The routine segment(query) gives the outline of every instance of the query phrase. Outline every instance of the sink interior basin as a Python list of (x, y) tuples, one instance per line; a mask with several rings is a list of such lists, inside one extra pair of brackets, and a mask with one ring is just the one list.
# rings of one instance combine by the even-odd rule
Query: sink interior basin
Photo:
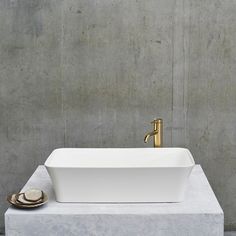
[(193, 158), (188, 149), (182, 148), (94, 148), (63, 148), (54, 150), (45, 162), (45, 165), (51, 178), (56, 196), (57, 201), (62, 202), (176, 202), (183, 201), (188, 178), (195, 163)]

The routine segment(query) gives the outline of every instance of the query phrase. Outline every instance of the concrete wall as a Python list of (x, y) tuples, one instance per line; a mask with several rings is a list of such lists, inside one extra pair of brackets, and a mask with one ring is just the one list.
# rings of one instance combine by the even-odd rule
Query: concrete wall
[(3, 0), (0, 3), (0, 131), (0, 199), (1, 227), (3, 227), (3, 214), (7, 206), (5, 199), (7, 194), (19, 190), (38, 165), (43, 163), (52, 150), (59, 147), (137, 147), (152, 146), (143, 144), (144, 133), (152, 128), (149, 122), (155, 117), (163, 117), (165, 124), (165, 146), (187, 146), (192, 152), (197, 163), (202, 165), (224, 210), (226, 229), (236, 229), (236, 77), (236, 2), (229, 0), (222, 1), (211, 0), (97, 0)]

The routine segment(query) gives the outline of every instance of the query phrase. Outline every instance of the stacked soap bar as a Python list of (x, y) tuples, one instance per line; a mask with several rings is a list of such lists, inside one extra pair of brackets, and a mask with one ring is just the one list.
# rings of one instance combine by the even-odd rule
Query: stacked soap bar
[(31, 208), (40, 206), (44, 204), (47, 200), (46, 194), (41, 190), (37, 189), (29, 189), (29, 190), (15, 194), (12, 194), (12, 195), (8, 197), (8, 201), (13, 205), (20, 208)]
[(43, 192), (41, 190), (35, 189), (30, 189), (25, 192), (26, 193), (21, 193), (17, 194), (16, 199), (16, 201), (20, 204), (30, 204), (28, 205), (36, 204), (42, 202), (43, 196)]

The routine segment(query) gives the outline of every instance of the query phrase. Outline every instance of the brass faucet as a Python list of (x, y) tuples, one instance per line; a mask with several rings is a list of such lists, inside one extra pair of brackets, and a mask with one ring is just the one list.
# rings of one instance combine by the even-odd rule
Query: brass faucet
[(154, 146), (155, 148), (159, 148), (163, 146), (163, 120), (159, 118), (151, 122), (153, 125), (154, 123), (154, 129), (153, 131), (146, 134), (144, 140), (145, 143), (147, 143), (149, 138), (152, 136), (153, 136)]

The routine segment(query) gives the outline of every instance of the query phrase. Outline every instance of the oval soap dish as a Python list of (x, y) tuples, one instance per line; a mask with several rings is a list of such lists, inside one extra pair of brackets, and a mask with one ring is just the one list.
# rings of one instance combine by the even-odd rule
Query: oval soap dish
[[(15, 193), (7, 197), (7, 201), (14, 206), (18, 208), (22, 208), (27, 209), (36, 208), (41, 206), (47, 203), (48, 199), (47, 195), (42, 191), (42, 195), (41, 197), (36, 199), (33, 202), (31, 199), (27, 199), (27, 197), (25, 197), (25, 193)], [(30, 190), (26, 191), (29, 192)]]

